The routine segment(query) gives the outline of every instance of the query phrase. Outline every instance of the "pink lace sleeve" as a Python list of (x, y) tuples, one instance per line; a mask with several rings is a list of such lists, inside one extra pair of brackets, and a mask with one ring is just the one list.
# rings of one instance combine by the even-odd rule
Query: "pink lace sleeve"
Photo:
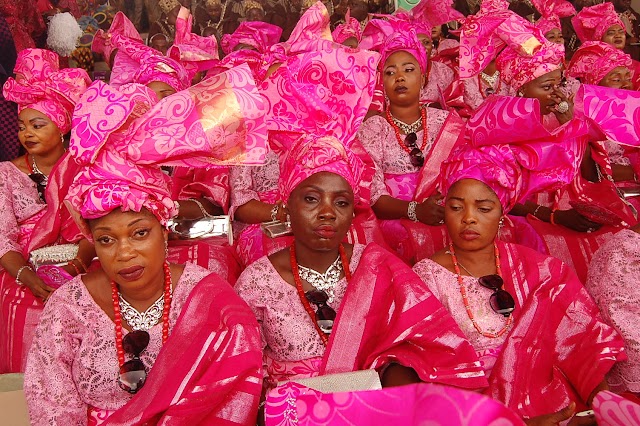
[(35, 425), (85, 425), (87, 421), (87, 405), (83, 402), (74, 382), (72, 372), (74, 356), (78, 348), (74, 335), (78, 334), (76, 317), (74, 313), (70, 312), (66, 303), (51, 303), (56, 298), (64, 297), (62, 288), (54, 293), (45, 308), (36, 332), (27, 362), (24, 387), (29, 409), (31, 423)]
[(230, 208), (229, 212), (232, 218), (238, 208), (251, 200), (260, 200), (258, 193), (253, 189), (251, 172), (252, 168), (251, 166), (235, 166), (230, 168), (230, 187), (231, 189)]
[(640, 392), (640, 331), (638, 327), (638, 318), (640, 318), (640, 292), (637, 285), (640, 274), (640, 235), (630, 230), (623, 230), (613, 236), (601, 246), (594, 256), (590, 265), (586, 286), (601, 311), (604, 321), (614, 327), (623, 337), (629, 360), (617, 364), (613, 367), (608, 376), (608, 381), (613, 390), (617, 392), (629, 391), (634, 392)]
[(426, 87), (422, 90), (420, 100), (423, 102), (432, 102), (441, 103), (441, 94), (450, 86), (454, 79), (455, 75), (454, 71), (445, 64), (438, 62), (432, 62), (432, 63), (427, 82)]
[(231, 204), (230, 213), (232, 216), (239, 207), (254, 199), (269, 202), (273, 202), (277, 200), (267, 201), (268, 193), (273, 194), (277, 189), (279, 174), (279, 158), (277, 153), (271, 151), (266, 155), (265, 164), (260, 166), (242, 166), (232, 167), (230, 172), (231, 198)]
[(371, 186), (371, 205), (374, 205), (382, 195), (390, 195), (386, 187), (384, 177), (384, 166), (383, 161), (384, 153), (384, 141), (390, 127), (383, 116), (372, 116), (362, 124), (357, 136), (365, 149), (371, 157), (375, 165), (375, 172)]
[(7, 252), (11, 251), (22, 252), (22, 248), (18, 242), (20, 234), (20, 224), (47, 207), (41, 200), (40, 200), (34, 184), (31, 180), (14, 165), (10, 162), (0, 162), (0, 222), (2, 225), (0, 228), (0, 257), (4, 256)]

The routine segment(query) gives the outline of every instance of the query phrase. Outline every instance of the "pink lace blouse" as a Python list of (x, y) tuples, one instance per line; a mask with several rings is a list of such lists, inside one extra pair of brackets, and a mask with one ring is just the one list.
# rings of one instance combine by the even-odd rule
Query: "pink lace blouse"
[(455, 74), (451, 68), (440, 62), (432, 61), (430, 70), (426, 86), (422, 90), (420, 98), (421, 102), (435, 102), (440, 103), (442, 98), (441, 94), (449, 87), (454, 80)]
[[(240, 276), (234, 288), (241, 298), (245, 300), (257, 317), (263, 342), (265, 356), (278, 361), (295, 361), (324, 356), (325, 348), (310, 318), (299, 299), (296, 288), (283, 280), (268, 258), (264, 256), (247, 267)], [(347, 287), (347, 281), (344, 277), (337, 284), (334, 291), (334, 299), (330, 306), (338, 311)], [(350, 269), (353, 273), (358, 265), (365, 245), (355, 244), (350, 262)]]
[[(375, 204), (381, 195), (391, 195), (385, 184), (385, 174), (391, 174), (398, 175), (416, 173), (420, 170), (411, 164), (409, 154), (400, 146), (392, 127), (384, 116), (373, 116), (364, 122), (359, 131), (358, 137), (366, 151), (368, 152), (375, 164), (375, 173), (371, 187), (371, 205)], [(427, 143), (423, 151), (425, 158), (427, 158), (442, 127), (448, 116), (449, 112), (433, 108), (427, 108)], [(421, 148), (423, 140), (423, 130), (417, 132), (417, 145)]]
[[(474, 77), (463, 79), (464, 95), (464, 102), (473, 110), (475, 110), (485, 101), (486, 97), (480, 92), (486, 90), (488, 86), (485, 81), (478, 76), (474, 76)], [(509, 95), (510, 91), (509, 86), (503, 81), (499, 81), (495, 94), (504, 96)]]
[(46, 209), (46, 204), (40, 200), (35, 184), (26, 174), (21, 171), (10, 161), (0, 162), (0, 224), (0, 257), (4, 256), (7, 252), (12, 251), (22, 252), (23, 248), (19, 242), (21, 233), (30, 232), (22, 227), (33, 227), (36, 222), (28, 220)]
[[(429, 287), (432, 292), (450, 313), (468, 340), (476, 351), (482, 363), (488, 377), (508, 333), (496, 338), (485, 337), (476, 330), (467, 313), (460, 290), (460, 286), (456, 275), (430, 259), (423, 259), (414, 265), (413, 269)], [(498, 333), (505, 325), (506, 319), (492, 310), (489, 303), (489, 299), (493, 291), (482, 286), (478, 283), (478, 279), (470, 276), (462, 276), (468, 299), (474, 318), (483, 331), (489, 333)]]
[(271, 151), (266, 156), (265, 164), (261, 166), (237, 166), (231, 167), (230, 172), (231, 202), (230, 214), (233, 215), (237, 208), (252, 200), (266, 201), (262, 196), (266, 194), (277, 190), (280, 171), (277, 152)]
[[(46, 305), (36, 333), (27, 363), (24, 386), (32, 424), (69, 425), (87, 424), (87, 411), (89, 407), (105, 410), (115, 410), (126, 404), (133, 396), (120, 388), (117, 381), (119, 367), (117, 358), (114, 323), (96, 303), (87, 290), (79, 275), (54, 292)], [(174, 290), (169, 319), (171, 331), (193, 287), (209, 274), (208, 270), (193, 264), (186, 264), (184, 271)], [(158, 323), (149, 330), (150, 343), (140, 357), (149, 370), (162, 348), (162, 324)]]
[(609, 384), (614, 391), (619, 392), (630, 391), (635, 393), (640, 392), (640, 331), (638, 327), (640, 316), (640, 289), (637, 284), (640, 276), (640, 234), (627, 229), (617, 233), (601, 246), (594, 256), (590, 264), (586, 284), (587, 289), (594, 299), (602, 314), (604, 321), (614, 327), (623, 337), (628, 357), (627, 361), (617, 363), (610, 371), (607, 378)]

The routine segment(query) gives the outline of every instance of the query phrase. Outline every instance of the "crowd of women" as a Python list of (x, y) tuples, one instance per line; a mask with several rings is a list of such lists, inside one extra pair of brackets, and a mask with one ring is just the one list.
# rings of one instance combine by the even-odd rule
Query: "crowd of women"
[[(411, 11), (370, 18), (364, 28), (351, 16), (331, 33), (329, 14), (321, 1), (309, 8), (283, 43), (280, 29), (268, 23), (247, 21), (221, 40), (224, 57), (220, 59), (216, 39), (191, 33), (193, 16), (183, 7), (177, 12), (174, 43), (164, 54), (144, 44), (132, 23), (119, 12), (109, 29), (96, 32), (92, 48), (109, 60), (111, 82), (93, 81), (82, 68), (61, 68), (55, 52), (26, 48), (18, 54), (14, 75), (3, 84), (4, 97), (18, 105), (18, 138), (26, 154), (0, 166), (0, 373), (25, 372), (25, 388), (32, 424), (294, 424), (331, 424), (339, 418), (347, 424), (443, 422), (437, 424), (596, 424), (639, 424), (640, 362), (637, 275), (640, 263), (639, 217), (640, 132), (637, 64), (624, 51), (624, 26), (610, 2), (582, 9), (571, 20), (582, 45), (567, 63), (563, 43), (558, 43), (559, 17), (576, 13), (565, 0), (534, 1), (544, 18), (533, 24), (510, 11), (504, 0), (484, 0), (478, 13), (465, 18), (445, 0), (423, 0)], [(456, 19), (462, 24), (456, 41), (431, 30)]]

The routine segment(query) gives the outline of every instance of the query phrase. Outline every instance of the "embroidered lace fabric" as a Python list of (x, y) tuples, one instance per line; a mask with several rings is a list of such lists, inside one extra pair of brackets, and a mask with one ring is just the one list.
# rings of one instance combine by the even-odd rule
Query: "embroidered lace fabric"
[(435, 102), (440, 103), (441, 95), (451, 84), (454, 80), (455, 74), (453, 70), (443, 63), (435, 61), (431, 63), (431, 69), (429, 73), (427, 84), (421, 92), (420, 100), (423, 102)]
[[(381, 195), (391, 195), (385, 183), (384, 174), (395, 174), (399, 175), (412, 173), (416, 173), (420, 170), (411, 164), (409, 155), (399, 144), (392, 127), (383, 116), (371, 116), (360, 128), (358, 136), (364, 147), (374, 161), (376, 169), (371, 188), (371, 205), (375, 204)], [(448, 116), (448, 112), (432, 108), (427, 108), (428, 142), (423, 152), (426, 159), (433, 148), (434, 142)], [(422, 145), (423, 130), (416, 133), (418, 146)]]
[[(477, 332), (469, 317), (465, 308), (456, 274), (449, 271), (445, 268), (429, 259), (425, 259), (414, 265), (413, 269), (429, 287), (432, 292), (450, 313), (483, 362), (483, 367), (488, 377), (501, 347), (505, 340), (508, 332), (497, 338), (486, 337)], [(505, 326), (505, 318), (497, 314), (490, 308), (489, 299), (493, 291), (480, 285), (477, 278), (466, 276), (462, 276), (471, 309), (474, 317), (479, 326), (483, 331), (493, 333), (499, 332)]]
[[(121, 389), (116, 382), (119, 368), (116, 353), (114, 323), (95, 302), (87, 290), (80, 277), (76, 277), (55, 292), (47, 303), (37, 331), (27, 364), (24, 387), (33, 424), (87, 424), (87, 410), (89, 406), (105, 410), (117, 410), (133, 397)], [(182, 308), (192, 289), (210, 271), (193, 264), (187, 264), (181, 277), (174, 290), (169, 320), (171, 330), (177, 320)], [(150, 343), (140, 357), (147, 368), (152, 366), (160, 351), (162, 344), (162, 322), (149, 329)]]
[[(464, 93), (464, 101), (472, 110), (476, 110), (484, 101), (486, 99), (480, 91), (478, 77), (473, 77), (471, 78), (463, 79)], [(510, 91), (508, 85), (504, 81), (500, 81), (498, 89), (496, 93), (498, 95), (508, 95)], [(482, 89), (484, 90), (489, 86), (483, 81), (482, 84)]]
[(624, 148), (619, 144), (609, 140), (605, 140), (605, 147), (609, 156), (610, 161), (613, 166), (613, 164), (620, 165), (624, 165), (628, 166), (631, 165), (631, 161), (625, 155)]
[[(23, 249), (18, 242), (21, 231), (21, 226), (29, 219), (38, 213), (46, 209), (46, 204), (40, 200), (35, 184), (26, 174), (21, 171), (10, 161), (0, 162), (0, 222), (2, 226), (0, 230), (0, 258), (10, 251), (22, 252)], [(34, 224), (30, 222), (30, 227)]]
[(231, 167), (230, 172), (231, 202), (230, 214), (233, 215), (236, 209), (253, 199), (265, 201), (261, 197), (262, 194), (275, 191), (278, 187), (279, 171), (278, 154), (271, 150), (266, 156), (265, 164), (261, 166), (239, 166)]
[[(296, 288), (283, 280), (267, 257), (264, 256), (246, 268), (237, 281), (235, 288), (236, 292), (244, 299), (255, 314), (260, 325), (260, 330), (263, 341), (265, 357), (271, 358), (277, 361), (295, 361), (324, 356), (325, 348), (310, 318), (299, 299)], [(347, 280), (343, 277), (337, 284), (334, 291), (334, 301), (329, 305), (338, 312), (347, 287)], [(355, 244), (349, 268), (352, 272), (356, 270), (365, 245)]]
[(629, 360), (616, 363), (607, 376), (608, 383), (615, 392), (629, 391), (634, 392), (640, 392), (640, 332), (638, 328), (638, 318), (640, 318), (640, 291), (638, 287), (638, 277), (640, 277), (640, 234), (627, 229), (621, 231), (614, 235), (600, 247), (591, 262), (586, 283), (586, 287), (600, 309), (605, 322), (614, 327), (623, 337)]

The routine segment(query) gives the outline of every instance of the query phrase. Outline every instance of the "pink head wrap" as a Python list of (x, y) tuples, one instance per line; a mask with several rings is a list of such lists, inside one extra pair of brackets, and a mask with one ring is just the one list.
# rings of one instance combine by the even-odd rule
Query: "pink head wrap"
[(501, 78), (515, 90), (517, 90), (527, 83), (543, 75), (556, 70), (562, 67), (564, 62), (564, 46), (546, 41), (532, 56), (524, 56), (519, 52), (507, 47), (498, 57), (496, 61), (496, 65), (501, 74)]
[(483, 1), (479, 12), (466, 18), (463, 24), (460, 40), (459, 57), (459, 74), (461, 78), (469, 78), (477, 75), (484, 70), (505, 46), (509, 46), (512, 50), (516, 50), (525, 55), (531, 56), (542, 44), (545, 40), (544, 35), (529, 22), (508, 9), (509, 3), (504, 0)]
[(417, 61), (422, 74), (426, 73), (427, 67), (427, 56), (423, 45), (417, 37), (416, 31), (412, 28), (408, 30), (405, 28), (399, 27), (390, 37), (386, 39), (380, 52), (381, 56), (380, 67), (384, 67), (386, 60), (394, 53), (400, 51), (404, 51), (412, 55)]
[(572, 18), (572, 23), (577, 36), (582, 42), (591, 41), (601, 41), (603, 36), (611, 26), (619, 24), (624, 30), (625, 26), (620, 19), (611, 2), (605, 2), (589, 7), (583, 8), (576, 16)]
[(118, 47), (111, 43), (111, 35), (116, 34), (142, 43), (142, 38), (131, 21), (126, 16), (123, 12), (117, 12), (107, 33), (103, 29), (98, 30), (94, 36), (92, 44), (92, 50), (103, 55), (107, 63), (110, 64), (112, 52)]
[(353, 190), (356, 202), (360, 199), (359, 184), (365, 171), (365, 166), (361, 159), (349, 149), (339, 140), (331, 136), (326, 136), (321, 138), (303, 137), (297, 140), (285, 154), (280, 173), (279, 190), (284, 200), (288, 200), (291, 193), (302, 181), (315, 174), (322, 172), (331, 172), (344, 178), (349, 184)]
[(466, 129), (466, 138), (469, 143), (463, 145), (448, 158), (441, 166), (441, 181), (442, 193), (446, 194), (453, 184), (463, 179), (474, 179), (483, 182), (493, 190), (499, 199), (505, 215), (518, 202), (525, 200), (529, 195), (543, 191), (550, 191), (564, 186), (573, 181), (578, 171), (584, 148), (579, 139), (568, 137), (559, 139), (543, 130), (538, 134), (532, 134), (530, 123), (534, 120), (540, 120), (538, 102), (534, 99), (511, 97), (491, 97), (485, 101), (469, 120)]
[(341, 24), (336, 27), (332, 34), (333, 40), (338, 43), (342, 43), (346, 40), (352, 37), (356, 38), (357, 41), (360, 42), (362, 35), (362, 31), (358, 20), (350, 16), (350, 8), (345, 15), (345, 22)]
[(429, 27), (433, 27), (445, 24), (454, 21), (464, 20), (464, 15), (452, 7), (452, 0), (421, 0), (418, 4), (411, 9), (410, 14), (415, 22), (429, 23)]
[[(390, 17), (390, 19), (371, 19), (366, 25), (363, 31), (359, 48), (380, 52), (382, 47), (387, 39), (400, 27), (407, 24), (408, 20), (395, 17)], [(407, 25), (404, 29), (408, 31), (410, 27)], [(431, 34), (430, 27), (428, 33)], [(406, 19), (409, 19), (408, 14)]]
[(561, 29), (561, 25), (560, 18), (574, 15), (577, 12), (572, 4), (565, 0), (533, 0), (533, 3), (537, 10), (541, 13), (542, 17), (535, 23), (536, 27), (540, 29), (543, 34), (545, 34), (554, 29)]
[(71, 128), (71, 118), (75, 104), (91, 82), (89, 76), (83, 69), (73, 68), (59, 70), (59, 59), (56, 53), (42, 49), (25, 49), (19, 53), (14, 71), (18, 79), (8, 78), (3, 87), (3, 94), (6, 99), (18, 104), (18, 112), (28, 108), (36, 110), (44, 114), (57, 126), (61, 133), (66, 134)]
[(167, 56), (183, 64), (190, 74), (200, 71), (205, 71), (219, 64), (218, 48), (218, 44), (215, 36), (205, 37), (200, 36), (191, 32), (193, 25), (193, 17), (187, 9), (182, 7), (179, 12), (176, 22), (176, 30), (173, 43), (167, 52)]
[(67, 200), (81, 227), (83, 223), (79, 218), (89, 219), (101, 217), (116, 209), (139, 211), (144, 207), (153, 213), (163, 224), (176, 213), (169, 188), (169, 180), (158, 166), (162, 164), (191, 167), (202, 167), (263, 164), (267, 149), (264, 101), (257, 91), (249, 69), (246, 65), (227, 71), (156, 103), (155, 95), (146, 87), (136, 84), (125, 85), (118, 89), (97, 81), (83, 95), (74, 114), (74, 123), (69, 152), (84, 169), (77, 177), (69, 190)]
[(282, 29), (275, 25), (259, 21), (243, 21), (233, 34), (226, 34), (222, 37), (221, 46), (224, 53), (228, 54), (234, 51), (235, 47), (239, 44), (246, 44), (251, 46), (261, 53), (265, 53), (269, 47), (279, 42), (282, 33)]
[(632, 60), (630, 56), (622, 51), (606, 43), (595, 41), (589, 41), (580, 46), (574, 54), (567, 70), (567, 75), (576, 78), (580, 79), (582, 83), (596, 85), (612, 70), (617, 67), (622, 66), (629, 68), (632, 64)]

